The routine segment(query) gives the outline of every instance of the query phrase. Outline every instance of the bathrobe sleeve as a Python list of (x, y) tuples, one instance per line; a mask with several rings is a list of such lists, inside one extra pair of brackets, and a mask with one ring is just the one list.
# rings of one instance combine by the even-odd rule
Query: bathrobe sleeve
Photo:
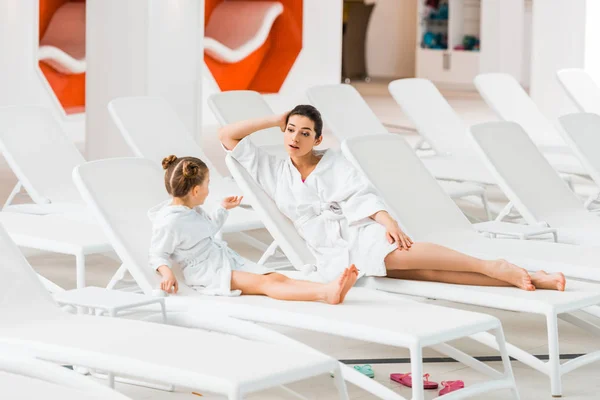
[(173, 231), (166, 226), (162, 226), (153, 228), (149, 257), (150, 266), (156, 271), (160, 266), (165, 265), (170, 268), (172, 267), (171, 258), (178, 244), (178, 242), (175, 237)]
[(350, 163), (344, 162), (345, 179), (339, 181), (339, 187), (341, 202), (342, 210), (347, 219), (349, 224), (356, 223), (371, 216), (379, 211), (386, 210), (385, 204), (365, 177), (360, 174)]
[(223, 226), (227, 219), (230, 211), (221, 206), (220, 206), (214, 210), (210, 216), (210, 219), (213, 224), (215, 228), (215, 230), (213, 234), (217, 233)]
[(224, 149), (236, 160), (241, 164), (254, 179), (267, 193), (271, 198), (275, 198), (275, 192), (277, 184), (277, 172), (284, 161), (269, 153), (257, 146), (253, 144), (249, 137), (244, 137), (236, 146), (233, 150), (228, 150), (223, 146)]

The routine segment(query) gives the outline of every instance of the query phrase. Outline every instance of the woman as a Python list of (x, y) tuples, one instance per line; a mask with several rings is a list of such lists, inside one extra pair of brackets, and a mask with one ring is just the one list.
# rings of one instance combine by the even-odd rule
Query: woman
[[(514, 286), (531, 292), (537, 288), (564, 291), (566, 282), (563, 273), (548, 274), (540, 270), (531, 276), (527, 271), (504, 260), (481, 260), (432, 243), (414, 242), (400, 228), (398, 224), (385, 209), (384, 205), (367, 182), (340, 153), (332, 150), (318, 151), (313, 148), (321, 143), (323, 123), (319, 111), (308, 105), (301, 105), (282, 115), (242, 121), (222, 127), (218, 133), (222, 144), (237, 161), (241, 163), (274, 201), (282, 212), (292, 220), (316, 258), (318, 271), (327, 280), (331, 280), (352, 263), (365, 275), (483, 286)], [(290, 158), (280, 159), (255, 146), (246, 137), (255, 132), (278, 125), (284, 134), (284, 143)]]

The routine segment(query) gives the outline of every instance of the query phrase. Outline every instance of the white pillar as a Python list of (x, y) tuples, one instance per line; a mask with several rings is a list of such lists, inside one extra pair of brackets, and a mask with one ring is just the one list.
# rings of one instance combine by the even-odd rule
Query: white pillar
[(94, 159), (132, 155), (108, 114), (107, 105), (114, 98), (124, 96), (162, 96), (170, 102), (191, 132), (199, 138), (201, 78), (204, 0), (146, 0), (87, 0), (87, 58), (88, 66), (86, 84), (86, 110), (87, 114), (86, 147), (87, 159)]
[(530, 94), (532, 98), (547, 117), (553, 120), (559, 116), (576, 110), (557, 81), (556, 71), (563, 68), (575, 67), (580, 68), (585, 66), (586, 53), (598, 54), (600, 48), (597, 44), (599, 40), (598, 36), (589, 38), (590, 42), (586, 43), (586, 29), (594, 25), (598, 26), (598, 13), (592, 19), (588, 12), (588, 6), (592, 6), (598, 0), (534, 0), (533, 5), (532, 49)]
[(514, 76), (519, 82), (523, 83), (525, 75), (523, 69), (525, 30), (525, 8), (523, 0), (510, 0), (506, 1), (488, 0), (482, 0), (481, 13), (481, 30), (480, 73), (502, 72)]

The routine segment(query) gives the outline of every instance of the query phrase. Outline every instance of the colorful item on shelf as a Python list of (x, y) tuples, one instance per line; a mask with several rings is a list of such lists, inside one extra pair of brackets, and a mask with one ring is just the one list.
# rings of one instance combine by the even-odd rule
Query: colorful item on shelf
[(422, 43), (422, 48), (437, 49), (447, 49), (447, 35), (440, 33), (434, 33), (429, 31), (424, 33)]
[(463, 49), (457, 49), (456, 47), (461, 46), (459, 45), (454, 48), (457, 50), (478, 51), (480, 43), (479, 39), (475, 36), (471, 35), (465, 35), (463, 38), (462, 45)]

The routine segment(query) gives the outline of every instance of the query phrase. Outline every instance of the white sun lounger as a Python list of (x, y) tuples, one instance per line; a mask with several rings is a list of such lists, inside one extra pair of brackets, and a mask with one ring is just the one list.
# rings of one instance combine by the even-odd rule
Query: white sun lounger
[[(411, 349), (411, 369), (414, 376), (422, 376), (422, 348), (429, 346), (495, 379), (455, 392), (458, 399), (501, 388), (513, 388), (513, 396), (517, 396), (512, 382), (510, 364), (504, 361), (505, 372), (501, 373), (444, 343), (455, 338), (492, 331), (493, 335), (483, 334), (493, 342), (498, 341), (502, 355), (504, 345), (501, 326), (495, 317), (423, 304), (363, 288), (352, 288), (343, 305), (333, 306), (316, 302), (290, 302), (274, 300), (263, 296), (217, 297), (203, 296), (188, 287), (179, 279), (180, 294), (167, 297), (167, 309), (182, 307), (201, 313), (208, 309), (241, 319), (287, 326)], [(118, 253), (135, 279), (146, 293), (153, 293), (159, 286), (160, 278), (148, 265), (148, 245), (151, 233), (151, 224), (146, 215), (146, 208), (165, 196), (161, 188), (161, 173), (151, 161), (141, 159), (112, 159), (83, 164), (74, 171), (74, 179), (84, 198), (96, 212)], [(351, 368), (343, 366), (344, 378), (379, 397), (387, 399), (403, 399), (400, 395), (368, 378)], [(254, 192), (246, 189), (247, 180), (239, 180), (242, 189), (249, 197), (253, 206), (260, 210), (272, 203), (268, 198), (255, 199)], [(422, 400), (424, 395), (422, 387), (413, 389), (413, 399)], [(277, 236), (288, 246), (290, 236)], [(424, 320), (418, 316), (426, 314), (431, 317)], [(296, 264), (300, 262), (297, 257), (290, 261)], [(298, 235), (295, 231), (289, 230), (285, 233)], [(294, 229), (287, 220), (289, 229)]]
[[(271, 116), (275, 113), (259, 93), (252, 91), (242, 90), (244, 91), (229, 91), (213, 94), (208, 99), (208, 105), (221, 126), (240, 121), (253, 118)], [(287, 156), (284, 145), (284, 135), (278, 127), (272, 127), (252, 134), (250, 138), (254, 144), (263, 148), (271, 154), (283, 156)]]
[[(394, 196), (384, 196), (386, 201), (396, 204), (390, 211), (402, 210), (400, 222), (416, 240), (425, 240), (447, 245), (461, 251), (488, 258), (497, 258), (499, 254), (510, 258), (508, 250), (515, 246), (519, 261), (528, 262), (531, 267), (540, 263), (520, 254), (530, 255), (535, 252), (523, 242), (515, 241), (486, 239), (478, 235), (465, 217), (428, 172), (405, 141), (397, 135), (386, 134), (353, 138), (343, 142), (365, 150), (358, 157), (369, 159), (384, 177), (386, 191), (391, 191)], [(557, 316), (584, 328), (587, 324), (566, 313), (600, 303), (600, 285), (571, 282), (566, 293), (547, 291), (527, 292), (514, 288), (475, 287), (437, 283), (375, 278), (364, 279), (367, 287), (383, 291), (452, 301), (482, 306), (544, 315), (547, 319), (550, 357), (549, 363), (544, 363), (522, 349), (509, 345), (509, 354), (551, 378), (552, 394), (561, 394), (561, 376), (577, 367), (600, 359), (600, 352), (594, 352), (570, 364), (559, 365)], [(238, 183), (254, 204), (274, 238), (279, 241), (283, 250), (296, 268), (312, 263), (313, 259), (291, 222), (284, 216), (264, 192), (234, 159), (227, 157), (227, 163)], [(411, 170), (411, 176), (401, 186), (388, 181), (394, 177), (389, 171)], [(577, 253), (577, 247), (565, 246), (572, 251), (562, 255), (564, 260)], [(490, 345), (489, 336), (475, 335), (477, 341)], [(546, 244), (541, 252), (547, 251), (550, 244)], [(431, 201), (422, 201), (432, 195)], [(416, 183), (425, 181), (424, 187)], [(555, 269), (565, 265), (552, 265)], [(590, 331), (598, 332), (598, 328), (594, 327)], [(382, 146), (375, 150), (373, 144)], [(378, 154), (377, 159), (372, 158), (372, 154)]]
[(573, 154), (562, 139), (559, 127), (550, 122), (542, 113), (537, 106), (520, 85), (518, 81), (509, 74), (499, 73), (479, 74), (474, 80), (475, 86), (487, 104), (502, 120), (516, 122), (522, 127), (558, 171), (581, 176), (587, 176), (586, 172), (573, 156)]
[[(162, 159), (169, 155), (198, 157), (206, 163), (210, 171), (210, 193), (207, 202), (208, 208), (220, 203), (223, 197), (242, 194), (233, 180), (222, 176), (213, 165), (177, 115), (175, 111), (163, 98), (155, 97), (125, 97), (112, 100), (108, 106), (109, 112), (125, 140), (136, 156), (149, 159), (161, 166)], [(275, 253), (276, 244), (267, 245), (242, 231), (264, 228), (263, 223), (253, 210), (243, 207), (239, 207), (230, 211), (229, 217), (222, 229), (222, 233), (237, 233), (241, 240), (265, 253), (260, 262), (264, 262)]]
[[(574, 153), (586, 170), (596, 185), (600, 186), (600, 133), (599, 129), (600, 125), (600, 115), (593, 113), (576, 113), (560, 117), (559, 121), (563, 128), (563, 137)], [(594, 201), (598, 200), (599, 195), (592, 195), (586, 202), (587, 207)]]
[(474, 182), (487, 185), (496, 185), (495, 178), (482, 164), (478, 156), (474, 152), (468, 139), (468, 128), (462, 120), (431, 81), (419, 78), (398, 79), (390, 83), (388, 87), (391, 95), (409, 118), (415, 125), (418, 132), (434, 150), (437, 155), (431, 156), (422, 156), (421, 159), (430, 172), (438, 179), (452, 179), (461, 181)]
[[(487, 259), (505, 258), (530, 270), (546, 269), (552, 271), (562, 270), (565, 274), (591, 280), (600, 281), (599, 252), (596, 248), (550, 243), (490, 239), (480, 236), (454, 203), (445, 194), (406, 142), (397, 135), (377, 135), (346, 140), (342, 145), (343, 152), (371, 181), (388, 205), (388, 209), (397, 219), (402, 227), (414, 240), (437, 243), (471, 255)], [(411, 282), (386, 279), (377, 279), (376, 287), (382, 290), (459, 302), (482, 306), (544, 315), (547, 320), (549, 348), (549, 363), (544, 363), (525, 351), (509, 345), (509, 354), (550, 377), (552, 395), (561, 395), (561, 376), (581, 366), (600, 359), (600, 350), (560, 365), (557, 317), (600, 334), (599, 328), (568, 313), (600, 303), (600, 286), (569, 280), (566, 292), (544, 291), (527, 292), (512, 288), (473, 287), (424, 282)], [(411, 171), (405, 178), (402, 185), (393, 184), (390, 180), (395, 171)]]
[[(37, 106), (0, 107), (0, 149), (8, 164), (19, 180), (0, 213), (0, 220), (18, 245), (39, 250), (68, 254), (75, 256), (77, 268), (77, 287), (85, 286), (85, 255), (111, 252), (111, 247), (106, 237), (93, 220), (71, 179), (71, 174), (74, 167), (85, 161), (72, 141), (63, 133), (59, 124), (48, 109)], [(25, 188), (34, 203), (22, 204), (11, 204), (21, 187)]]
[(75, 372), (54, 364), (37, 359), (24, 353), (16, 352), (8, 348), (0, 347), (0, 387), (5, 395), (9, 394), (11, 400), (51, 399), (72, 400), (126, 400), (130, 398)]
[(557, 70), (557, 77), (559, 82), (567, 94), (581, 112), (600, 114), (600, 88), (588, 72), (583, 69), (573, 68)]
[[(318, 108), (328, 126), (340, 142), (347, 138), (371, 134), (378, 134), (389, 133), (359, 93), (353, 86), (345, 84), (333, 84), (312, 87), (306, 91), (309, 101)], [(439, 181), (441, 185), (451, 198), (456, 199), (474, 196), (480, 198), (489, 220), (490, 214), (484, 187), (476, 184), (452, 181)]]
[(587, 210), (585, 205), (561, 178), (528, 135), (517, 123), (501, 121), (475, 125), (471, 127), (471, 135), (483, 160), (503, 191), (528, 224), (547, 226), (558, 229), (558, 242), (600, 247), (600, 218)]
[[(117, 318), (107, 318), (70, 314), (60, 309), (39, 281), (35, 273), (4, 230), (0, 226), (0, 250), (2, 257), (0, 268), (3, 277), (0, 304), (0, 315), (3, 322), (0, 326), (0, 343), (25, 350), (29, 354), (43, 360), (86, 367), (140, 380), (177, 385), (198, 390), (226, 395), (230, 399), (241, 399), (245, 394), (334, 371), (340, 372), (336, 361), (319, 353), (277, 344), (262, 343), (216, 333), (194, 331), (167, 325)], [(206, 319), (209, 327), (232, 324), (232, 320), (204, 310), (204, 315), (197, 316), (196, 320)], [(348, 399), (342, 380), (338, 380), (341, 399)], [(161, 345), (166, 339), (169, 345)]]

